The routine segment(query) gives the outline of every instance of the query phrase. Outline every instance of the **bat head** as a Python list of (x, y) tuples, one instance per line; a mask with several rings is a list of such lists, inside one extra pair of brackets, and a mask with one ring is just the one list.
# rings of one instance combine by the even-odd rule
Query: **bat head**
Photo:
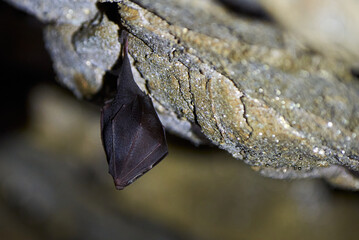
[(118, 190), (122, 190), (128, 185), (130, 184), (128, 183), (126, 183), (122, 181), (119, 179), (115, 179), (114, 181), (116, 189)]
[(114, 183), (117, 190), (123, 190), (124, 188), (132, 183), (144, 174), (146, 172), (144, 172), (131, 179), (119, 179), (121, 178), (114, 179)]
[(122, 190), (127, 186), (131, 184), (146, 173), (146, 172), (150, 170), (159, 163), (163, 159), (168, 155), (167, 149), (167, 145), (165, 142), (165, 145), (158, 150), (163, 152), (160, 154), (163, 154), (155, 163), (145, 168), (143, 168), (139, 171), (137, 172), (133, 172), (137, 175), (130, 174), (126, 174), (125, 176), (113, 176), (114, 180), (114, 183), (117, 190)]

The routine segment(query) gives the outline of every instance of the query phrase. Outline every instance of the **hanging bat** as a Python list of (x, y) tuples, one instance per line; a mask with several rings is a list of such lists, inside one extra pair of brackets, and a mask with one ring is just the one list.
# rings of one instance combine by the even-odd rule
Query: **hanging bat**
[(119, 71), (119, 75), (117, 83), (117, 92), (115, 98), (110, 102), (105, 103), (101, 111), (101, 135), (104, 148), (109, 166), (109, 172), (112, 176), (117, 189), (121, 190), (141, 176), (164, 158), (168, 152), (164, 128), (159, 119), (149, 96), (142, 92), (133, 79), (130, 62), (128, 56), (128, 43), (126, 38), (123, 45), (123, 50), (124, 56)]

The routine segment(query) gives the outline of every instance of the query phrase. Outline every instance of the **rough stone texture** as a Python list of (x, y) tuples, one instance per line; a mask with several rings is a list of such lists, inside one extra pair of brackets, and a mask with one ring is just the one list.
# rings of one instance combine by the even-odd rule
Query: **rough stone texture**
[(103, 77), (105, 71), (110, 69), (118, 57), (120, 49), (120, 45), (118, 41), (118, 31), (119, 27), (114, 23), (109, 21), (106, 16), (97, 15), (94, 19), (84, 23), (81, 28), (71, 24), (49, 25), (45, 30), (45, 39), (48, 50), (54, 60), (54, 67), (57, 73), (61, 83), (73, 91), (76, 96), (81, 97), (87, 97), (92, 95), (97, 92), (102, 85)]
[(79, 26), (85, 21), (93, 18), (98, 11), (96, 7), (96, 0), (61, 0), (57, 1), (37, 0), (6, 0), (6, 1), (27, 12), (34, 15), (42, 21), (47, 22), (55, 22), (58, 24), (71, 24)]
[[(199, 143), (200, 139), (193, 129), (200, 127), (203, 133), (212, 143), (229, 152), (236, 158), (244, 161), (262, 174), (276, 178), (324, 177), (334, 184), (358, 190), (358, 179), (352, 176), (348, 170), (359, 171), (359, 81), (351, 75), (350, 64), (315, 54), (298, 46), (297, 42), (284, 34), (281, 29), (270, 23), (246, 18), (229, 11), (216, 1), (208, 0), (175, 1), (163, 0), (110, 1), (102, 0), (118, 12), (122, 26), (130, 33), (129, 44), (136, 80), (142, 89), (154, 99), (156, 107), (166, 128)], [(69, 25), (62, 24), (50, 26), (45, 35), (60, 80), (78, 96), (89, 96), (98, 91), (102, 84), (101, 76), (115, 61), (120, 48), (117, 42), (117, 25), (103, 16), (96, 16), (79, 27), (76, 23)]]

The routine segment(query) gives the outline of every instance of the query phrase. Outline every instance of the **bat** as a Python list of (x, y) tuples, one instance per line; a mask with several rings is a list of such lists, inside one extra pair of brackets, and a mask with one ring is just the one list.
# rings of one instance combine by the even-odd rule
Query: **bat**
[(151, 98), (139, 89), (134, 80), (128, 55), (128, 44), (127, 37), (124, 38), (123, 50), (124, 56), (119, 71), (119, 76), (117, 82), (117, 93), (113, 100), (105, 103), (101, 110), (101, 136), (109, 168), (109, 173), (113, 177), (116, 189), (121, 190), (141, 176), (162, 160), (168, 153), (165, 131), (154, 108)]

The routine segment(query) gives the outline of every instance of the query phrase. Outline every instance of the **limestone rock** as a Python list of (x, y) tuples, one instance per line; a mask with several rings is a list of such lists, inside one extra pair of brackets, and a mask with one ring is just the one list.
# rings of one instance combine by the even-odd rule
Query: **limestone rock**
[(276, 178), (324, 177), (334, 184), (358, 190), (358, 179), (350, 173), (359, 171), (359, 81), (352, 75), (347, 62), (317, 54), (302, 47), (272, 22), (253, 19), (236, 14), (215, 0), (183, 0), (179, 1), (161, 0), (154, 1), (146, 0), (101, 0), (98, 4), (100, 11), (91, 18), (81, 21), (65, 22), (61, 20), (49, 26), (45, 32), (47, 46), (52, 56), (59, 79), (79, 97), (91, 97), (102, 87), (104, 71), (109, 70), (119, 56), (120, 46), (118, 40), (119, 25), (130, 33), (129, 48), (135, 79), (141, 88), (151, 96), (166, 128), (197, 143), (202, 141), (198, 129), (215, 145), (229, 152), (236, 158), (242, 160), (264, 175)]
[(81, 23), (94, 17), (97, 12), (96, 4), (97, 0), (82, 0), (78, 1), (68, 0), (58, 0), (54, 1), (38, 0), (6, 0), (6, 1), (27, 12), (34, 15), (42, 21), (47, 22), (55, 22), (58, 24), (67, 24), (80, 25)]

